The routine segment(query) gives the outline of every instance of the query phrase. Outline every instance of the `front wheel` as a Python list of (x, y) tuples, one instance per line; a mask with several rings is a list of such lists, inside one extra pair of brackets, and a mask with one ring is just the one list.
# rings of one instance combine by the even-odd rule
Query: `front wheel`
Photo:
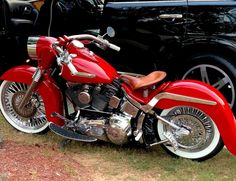
[(33, 93), (33, 94), (29, 103), (22, 109), (18, 108), (20, 103), (23, 98), (28, 87), (26, 84), (16, 82), (4, 81), (3, 81), (0, 87), (0, 109), (4, 117), (11, 126), (20, 131), (26, 133), (40, 133), (46, 130), (49, 124), (49, 123), (46, 118), (45, 112), (45, 108), (44, 103), (41, 96), (37, 93)]
[[(173, 128), (159, 120), (157, 124), (157, 133), (160, 140), (169, 140), (166, 138), (172, 139), (172, 144), (170, 144), (170, 141), (166, 142), (163, 147), (167, 152), (173, 156), (181, 157), (199, 161), (202, 161), (210, 158), (214, 156), (219, 152), (220, 152), (224, 145), (219, 132), (215, 124), (211, 118), (206, 114), (202, 111), (193, 107), (183, 106), (178, 106), (167, 110), (163, 110), (161, 114), (164, 117), (185, 130), (187, 130), (187, 133)], [(177, 148), (172, 146), (174, 141), (178, 145)]]

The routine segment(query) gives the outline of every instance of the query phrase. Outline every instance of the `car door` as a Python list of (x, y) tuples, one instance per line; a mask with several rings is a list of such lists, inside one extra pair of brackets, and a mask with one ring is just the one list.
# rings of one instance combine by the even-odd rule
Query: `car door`
[(223, 34), (227, 31), (228, 31), (226, 27), (225, 26), (227, 22), (227, 18), (226, 15), (229, 8), (233, 7), (232, 2), (228, 1), (216, 0), (209, 1), (205, 0), (188, 0), (188, 21), (187, 32), (188, 36), (207, 36)]
[(129, 46), (128, 50), (128, 54), (131, 54), (130, 49), (132, 46), (135, 53), (130, 57), (126, 54), (121, 58), (127, 59), (128, 61), (136, 59), (136, 67), (143, 69), (141, 62), (143, 62), (143, 58), (147, 56), (147, 54), (152, 54), (149, 59), (151, 68), (153, 68), (152, 63), (156, 63), (160, 65), (170, 58), (174, 51), (178, 51), (186, 32), (187, 2), (186, 0), (154, 1), (135, 1), (109, 0), (105, 2), (103, 17), (103, 26), (111, 26), (116, 30), (116, 41), (124, 46)]
[(207, 83), (213, 86), (223, 94), (235, 113), (236, 113), (236, 106), (235, 102), (236, 98), (236, 63), (235, 59), (236, 55), (236, 2), (233, 0), (188, 0), (188, 24), (184, 43), (185, 47), (183, 48), (188, 50), (183, 59), (185, 59), (183, 70), (177, 71), (182, 73), (182, 79), (196, 79)]
[[(133, 28), (138, 31), (143, 29), (145, 31), (149, 31), (155, 34), (164, 35), (177, 36), (183, 36), (185, 32), (186, 19), (187, 13), (187, 0), (177, 0), (163, 1), (165, 0), (157, 1), (135, 1), (113, 0), (107, 0), (105, 3), (104, 13), (108, 19), (113, 20), (113, 25), (119, 22), (125, 23), (129, 28)], [(123, 26), (123, 24), (119, 24), (118, 26)]]

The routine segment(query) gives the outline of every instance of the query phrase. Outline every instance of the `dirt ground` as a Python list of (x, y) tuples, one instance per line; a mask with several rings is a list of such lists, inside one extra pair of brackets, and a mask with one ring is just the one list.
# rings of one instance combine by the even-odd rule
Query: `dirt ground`
[(89, 181), (91, 180), (90, 173), (90, 169), (82, 165), (71, 156), (59, 151), (53, 147), (51, 147), (48, 145), (41, 145), (37, 144), (33, 145), (26, 145), (18, 144), (12, 141), (4, 141), (0, 149), (0, 181), (13, 181), (26, 180), (24, 181), (36, 180), (53, 181), (51, 180), (59, 181), (74, 180)]

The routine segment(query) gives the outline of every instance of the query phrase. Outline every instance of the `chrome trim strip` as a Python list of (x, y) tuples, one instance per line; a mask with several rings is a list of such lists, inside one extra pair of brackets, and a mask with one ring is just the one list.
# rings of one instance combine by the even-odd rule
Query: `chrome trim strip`
[(159, 15), (159, 18), (164, 19), (179, 19), (183, 18), (183, 15), (181, 14), (163, 14)]
[(182, 101), (187, 102), (196, 103), (210, 105), (214, 105), (218, 104), (214, 101), (207, 100), (199, 98), (191, 97), (192, 96), (187, 96), (176, 94), (165, 92), (167, 93), (161, 93), (156, 96), (155, 97), (160, 100), (161, 99), (170, 99), (178, 101)]
[(76, 71), (78, 72), (74, 75), (85, 78), (95, 78), (96, 76), (97, 75), (83, 72)]
[(148, 113), (153, 114), (154, 112), (152, 110), (155, 105), (162, 99), (168, 99), (177, 101), (181, 101), (195, 103), (209, 105), (213, 106), (218, 104), (217, 103), (217, 102), (194, 97), (171, 93), (165, 92), (158, 94), (151, 99), (147, 105), (142, 105), (138, 102), (130, 97), (125, 91), (122, 87), (122, 91), (123, 90), (125, 96), (132, 104), (146, 113)]
[(142, 110), (144, 110), (146, 112), (150, 112), (155, 105), (162, 99), (168, 99), (177, 101), (181, 101), (195, 103), (208, 105), (212, 105), (213, 106), (217, 104), (215, 101), (206, 100), (204, 99), (198, 98), (187, 96), (171, 93), (165, 92), (163, 93), (157, 94), (156, 96), (151, 99), (147, 105), (143, 106), (142, 105)]
[(145, 75), (141, 74), (140, 74), (129, 72), (118, 71), (118, 74), (121, 75), (128, 75), (136, 77), (141, 77)]

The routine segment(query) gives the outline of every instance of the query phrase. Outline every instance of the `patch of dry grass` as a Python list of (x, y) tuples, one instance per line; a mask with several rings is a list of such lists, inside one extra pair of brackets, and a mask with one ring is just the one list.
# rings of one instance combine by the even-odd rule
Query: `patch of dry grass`
[(0, 174), (0, 181), (6, 181), (7, 177), (7, 175), (5, 174)]

